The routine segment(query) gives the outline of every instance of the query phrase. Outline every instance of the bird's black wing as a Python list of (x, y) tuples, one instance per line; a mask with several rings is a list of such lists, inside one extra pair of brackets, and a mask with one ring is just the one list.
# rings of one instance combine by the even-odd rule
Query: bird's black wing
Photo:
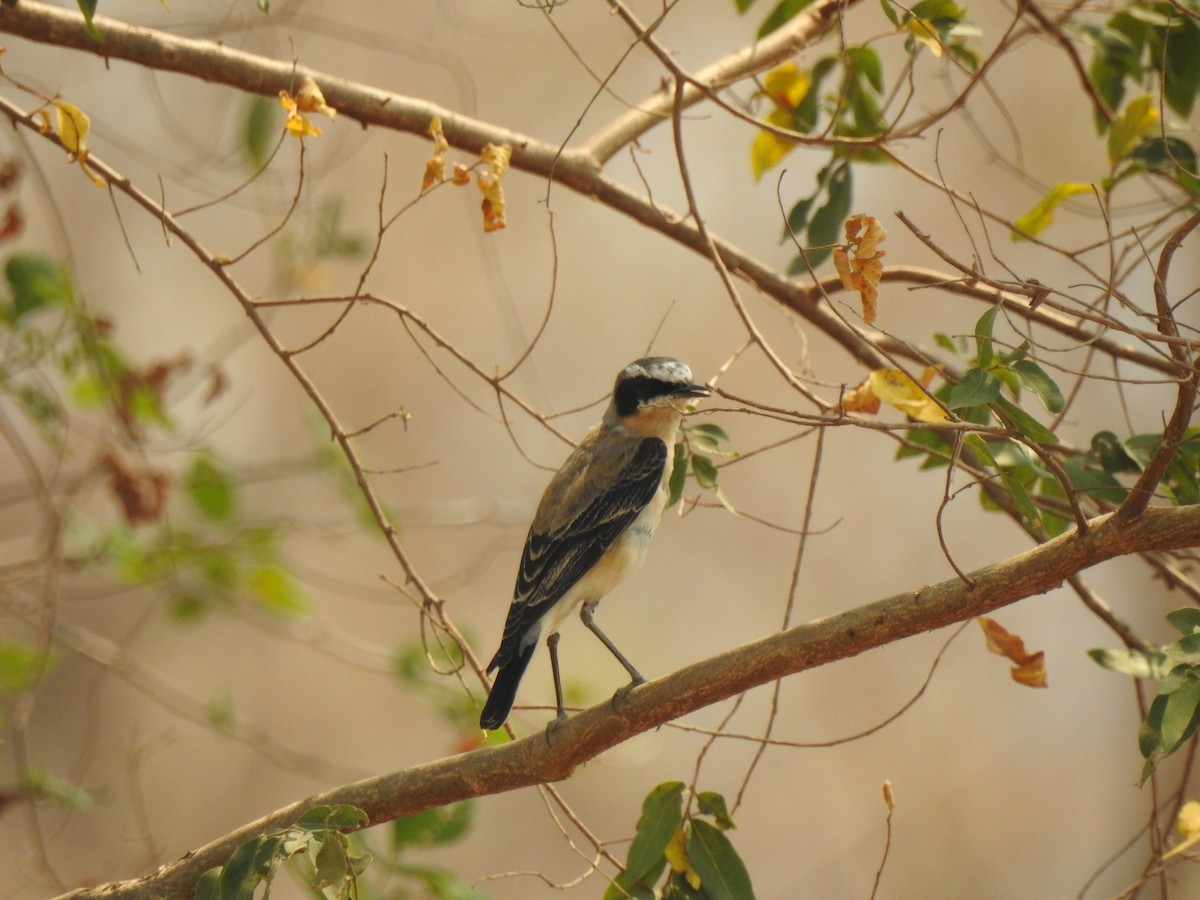
[(579, 514), (555, 530), (544, 532), (530, 531), (523, 552), (512, 603), (507, 617), (501, 644), (487, 671), (503, 666), (514, 656), (525, 632), (553, 607), (599, 559), (651, 500), (661, 485), (668, 452), (664, 442), (657, 438), (644, 438), (627, 464), (622, 465), (610, 483), (604, 485)]

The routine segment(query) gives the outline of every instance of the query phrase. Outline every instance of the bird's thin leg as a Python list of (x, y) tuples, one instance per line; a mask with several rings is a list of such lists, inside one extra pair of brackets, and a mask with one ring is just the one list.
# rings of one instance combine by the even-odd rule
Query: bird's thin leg
[(548, 636), (546, 641), (551, 663), (556, 698), (557, 712), (556, 718), (561, 720), (567, 718), (564, 703), (557, 652), (557, 647), (560, 635), (557, 631)]
[(631, 677), (632, 685), (642, 684), (645, 680), (638, 670), (633, 666), (596, 624), (594, 620), (594, 612), (598, 601), (585, 601), (580, 612), (580, 619), (586, 627), (593, 632), (623, 666)]

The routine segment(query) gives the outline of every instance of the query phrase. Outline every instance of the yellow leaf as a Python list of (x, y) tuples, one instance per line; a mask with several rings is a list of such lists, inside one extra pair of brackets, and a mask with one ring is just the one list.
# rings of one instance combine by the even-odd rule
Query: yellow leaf
[(306, 75), (302, 79), (300, 89), (296, 96), (297, 105), (300, 112), (323, 114), (332, 120), (336, 118), (337, 110), (328, 106), (318, 85), (311, 76)]
[(1008, 632), (994, 620), (987, 617), (979, 617), (978, 621), (984, 632), (988, 650), (1008, 659), (1015, 665), (1010, 674), (1015, 682), (1029, 687), (1048, 687), (1043, 651), (1028, 653), (1021, 638)]
[(903, 371), (896, 369), (880, 369), (872, 371), (868, 377), (867, 382), (875, 396), (917, 421), (931, 422), (943, 422), (948, 420), (947, 414), (925, 391), (922, 386)]
[(940, 58), (942, 54), (942, 44), (934, 27), (929, 21), (912, 15), (904, 24), (904, 28), (911, 34), (912, 38), (926, 46), (934, 56)]
[(757, 181), (761, 180), (764, 173), (776, 165), (789, 153), (795, 148), (796, 143), (778, 137), (772, 133), (763, 131), (757, 133), (753, 139), (750, 153), (753, 178)]
[(800, 71), (794, 62), (787, 62), (767, 73), (763, 78), (764, 92), (778, 107), (791, 111), (796, 109), (807, 95), (811, 84), (811, 75), (806, 71)]
[(90, 118), (77, 107), (64, 101), (54, 101), (56, 112), (56, 133), (69, 154), (71, 163), (80, 158), (86, 158), (87, 154), (86, 140), (90, 125)]
[(1107, 150), (1110, 163), (1115, 165), (1133, 151), (1142, 140), (1159, 130), (1159, 112), (1154, 98), (1150, 95), (1142, 95), (1132, 100), (1114, 121), (1110, 127), (1107, 143)]
[(421, 194), (445, 180), (445, 174), (446, 152), (449, 146), (443, 132), (440, 117), (434, 115), (427, 130), (434, 142), (434, 151), (431, 157), (427, 160), (421, 188)]
[(319, 88), (311, 78), (307, 76), (302, 82), (299, 93), (294, 98), (286, 89), (279, 92), (279, 103), (287, 112), (285, 127), (288, 133), (297, 138), (320, 136), (321, 132), (303, 113), (314, 112), (326, 115), (331, 119), (336, 116), (336, 111), (326, 105)]
[(1196, 836), (1200, 836), (1200, 802), (1190, 801), (1183, 805), (1180, 811), (1176, 825), (1177, 832), (1181, 838), (1187, 839)]
[[(755, 137), (751, 147), (751, 163), (753, 176), (757, 182), (765, 172), (776, 165), (797, 146), (796, 142), (778, 136), (771, 132), (761, 131)], [(791, 112), (778, 108), (773, 110), (765, 117), (768, 122), (783, 128), (790, 128), (792, 124)]]
[(510, 147), (494, 145), (489, 143), (485, 144), (480, 154), (480, 162), (484, 165), (477, 177), (477, 185), (483, 195), (482, 206), (485, 232), (493, 232), (506, 227), (505, 200), (502, 183), (502, 178), (508, 170), (512, 151)]
[(1190, 848), (1200, 841), (1200, 802), (1194, 801), (1187, 801), (1180, 810), (1176, 824), (1177, 833), (1184, 840), (1162, 856), (1164, 860)]
[(1014, 242), (1025, 240), (1042, 232), (1052, 223), (1055, 209), (1070, 196), (1092, 191), (1092, 185), (1084, 183), (1064, 182), (1056, 185), (1029, 211), (1015, 220), (1011, 236)]
[[(53, 102), (56, 112), (55, 121), (55, 131), (68, 153), (68, 162), (78, 162), (82, 170), (97, 187), (104, 187), (106, 183), (88, 163), (89, 153), (86, 142), (90, 126), (90, 118), (77, 107), (64, 101)], [(43, 121), (47, 118), (43, 115)]]
[(686, 851), (684, 830), (680, 829), (671, 839), (664, 851), (664, 856), (673, 871), (684, 875), (690, 886), (695, 890), (699, 890), (701, 886), (701, 878), (692, 865)]

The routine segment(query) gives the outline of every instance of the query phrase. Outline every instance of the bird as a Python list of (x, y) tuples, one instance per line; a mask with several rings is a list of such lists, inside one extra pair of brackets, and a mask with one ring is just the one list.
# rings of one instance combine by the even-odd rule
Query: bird
[(594, 622), (597, 602), (642, 563), (649, 541), (661, 518), (668, 492), (669, 461), (688, 398), (707, 397), (709, 389), (694, 382), (689, 366), (669, 356), (638, 358), (618, 373), (609, 403), (601, 421), (571, 453), (545, 489), (527, 535), (500, 645), (485, 671), (498, 671), (481, 714), (480, 725), (485, 731), (500, 728), (509, 716), (522, 678), (545, 631), (553, 675), (558, 719), (565, 718), (557, 651), (559, 625), (579, 605), (581, 619), (629, 673), (632, 687), (645, 679)]

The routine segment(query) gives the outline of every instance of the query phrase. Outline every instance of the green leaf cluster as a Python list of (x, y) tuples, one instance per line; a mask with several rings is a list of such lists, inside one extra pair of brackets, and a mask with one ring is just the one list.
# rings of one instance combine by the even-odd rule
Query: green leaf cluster
[[(1052, 377), (1028, 355), (1027, 341), (1007, 352), (997, 348), (994, 330), (1000, 307), (996, 305), (980, 316), (971, 338), (952, 338), (942, 333), (934, 336), (938, 345), (966, 362), (963, 376), (937, 392), (938, 398), (964, 421), (990, 426), (998, 420), (1018, 433), (1025, 441), (985, 439), (977, 433), (964, 437), (965, 449), (977, 465), (997, 475), (1026, 528), (1037, 536), (1052, 537), (1062, 533), (1074, 524), (1062, 479), (1053, 474), (1027, 444), (1054, 444), (1058, 438), (1020, 404), (1025, 393), (1034, 395), (1046, 411), (1055, 415), (1064, 409), (1064, 396)], [(1139, 434), (1123, 440), (1107, 429), (1094, 435), (1086, 452), (1070, 452), (1058, 446), (1054, 449), (1071, 492), (1110, 506), (1120, 505), (1129, 493), (1120, 477), (1139, 474), (1161, 446), (1163, 434)], [(1176, 505), (1200, 504), (1200, 428), (1189, 428), (1169, 463), (1159, 485), (1159, 493)], [(910, 430), (896, 458), (920, 458), (923, 469), (945, 466), (953, 453), (950, 439), (934, 429)], [(1002, 508), (984, 491), (980, 501), (990, 511)]]
[[(987, 439), (971, 433), (964, 438), (965, 450), (977, 465), (997, 475), (1026, 528), (1036, 535), (1049, 535), (1066, 529), (1069, 524), (1059, 482), (1025, 443), (1044, 444), (1057, 442), (1055, 434), (1020, 405), (1024, 391), (1036, 397), (1045, 410), (1055, 415), (1064, 408), (1065, 398), (1053, 378), (1029, 356), (1029, 344), (1023, 341), (1012, 350), (998, 349), (994, 333), (999, 304), (986, 311), (976, 323), (972, 338), (956, 340), (942, 333), (934, 336), (939, 346), (966, 361), (965, 374), (937, 392), (938, 399), (964, 421), (991, 426), (1000, 421), (1022, 439)], [(907, 436), (907, 443), (898, 450), (897, 458), (920, 457), (924, 469), (947, 464), (953, 450), (950, 441), (943, 433), (930, 430), (913, 430)], [(1056, 497), (1049, 511), (1037, 500), (1047, 495)], [(998, 508), (985, 491), (980, 497), (986, 508)]]
[(61, 450), (69, 405), (79, 411), (104, 415), (126, 434), (137, 435), (145, 428), (170, 433), (174, 428), (161, 403), (162, 381), (172, 366), (166, 363), (140, 370), (129, 361), (112, 338), (110, 324), (89, 315), (78, 305), (75, 288), (65, 267), (43, 254), (31, 252), (12, 254), (4, 263), (5, 294), (0, 296), (0, 397), (8, 396), (54, 449)]
[(335, 806), (318, 806), (306, 812), (289, 828), (262, 835), (238, 847), (223, 866), (214, 867), (201, 876), (195, 889), (194, 900), (252, 900), (259, 886), (264, 885), (264, 899), (269, 895), (270, 886), (280, 862), (293, 861), (295, 869), (302, 871), (304, 882), (316, 896), (334, 900), (348, 900), (357, 896), (358, 877), (372, 860), (348, 838), (346, 833), (367, 826), (368, 818), (363, 810), (343, 804)]
[[(1108, 110), (1096, 109), (1095, 122), (1099, 134), (1109, 134), (1109, 155), (1114, 169), (1105, 182), (1106, 191), (1135, 173), (1159, 173), (1169, 176), (1192, 195), (1200, 193), (1200, 181), (1197, 177), (1197, 157), (1194, 147), (1180, 138), (1168, 135), (1158, 120), (1159, 97), (1167, 110), (1185, 119), (1191, 115), (1200, 85), (1200, 22), (1166, 1), (1128, 5), (1100, 24), (1077, 17), (1071, 24), (1094, 48), (1088, 74)], [(1151, 92), (1134, 98), (1121, 110), (1130, 89)], [(1200, 9), (1194, 0), (1189, 1), (1193, 14)], [(1149, 104), (1148, 109), (1139, 110), (1138, 104)]]
[(966, 42), (983, 34), (979, 28), (967, 20), (967, 10), (951, 0), (924, 0), (910, 7), (899, 5), (888, 0), (881, 0), (881, 6), (885, 15), (894, 26), (909, 33), (904, 46), (909, 54), (915, 54), (922, 42), (914, 35), (930, 31), (942, 51), (947, 52), (974, 73), (981, 63), (978, 55)]
[(669, 509), (681, 500), (689, 470), (699, 487), (712, 493), (730, 511), (735, 512), (718, 481), (719, 470), (714, 458), (732, 458), (737, 456), (736, 452), (725, 450), (724, 446), (730, 442), (729, 436), (720, 426), (713, 423), (703, 423), (685, 427), (683, 440), (676, 443), (668, 485), (669, 494), (666, 505)]
[(1157, 692), (1138, 734), (1139, 748), (1145, 761), (1142, 774), (1143, 782), (1151, 775), (1160, 760), (1173, 753), (1193, 736), (1200, 725), (1200, 608), (1186, 607), (1167, 614), (1167, 620), (1182, 635), (1179, 639), (1156, 650), (1096, 648), (1088, 653), (1100, 665), (1114, 672), (1153, 682)]
[(449, 806), (431, 809), (395, 820), (391, 827), (391, 859), (378, 859), (379, 863), (387, 864), (390, 875), (417, 884), (423, 893), (419, 894), (400, 891), (400, 896), (423, 896), (439, 900), (484, 900), (482, 894), (459, 880), (450, 872), (442, 868), (412, 862), (405, 856), (415, 850), (424, 850), (447, 846), (458, 841), (467, 834), (474, 823), (475, 801), (467, 800)]
[(247, 601), (267, 613), (290, 620), (309, 613), (311, 602), (283, 558), (281, 530), (277, 527), (220, 521), (217, 528), (177, 523), (146, 533), (124, 526), (114, 526), (98, 534), (91, 543), (92, 563), (111, 565), (120, 578), (132, 585), (163, 586), (168, 590), (170, 613), (180, 623), (195, 623), (222, 609), (232, 609)]
[[(623, 872), (610, 883), (603, 900), (652, 900), (659, 897), (669, 900), (752, 900), (754, 894), (748, 871), (725, 832), (736, 827), (728, 812), (724, 796), (714, 792), (701, 792), (696, 795), (698, 814), (684, 816), (683, 801), (685, 786), (682, 782), (667, 782), (654, 787), (645, 798)], [(667, 877), (660, 889), (656, 889), (665, 872)]]

